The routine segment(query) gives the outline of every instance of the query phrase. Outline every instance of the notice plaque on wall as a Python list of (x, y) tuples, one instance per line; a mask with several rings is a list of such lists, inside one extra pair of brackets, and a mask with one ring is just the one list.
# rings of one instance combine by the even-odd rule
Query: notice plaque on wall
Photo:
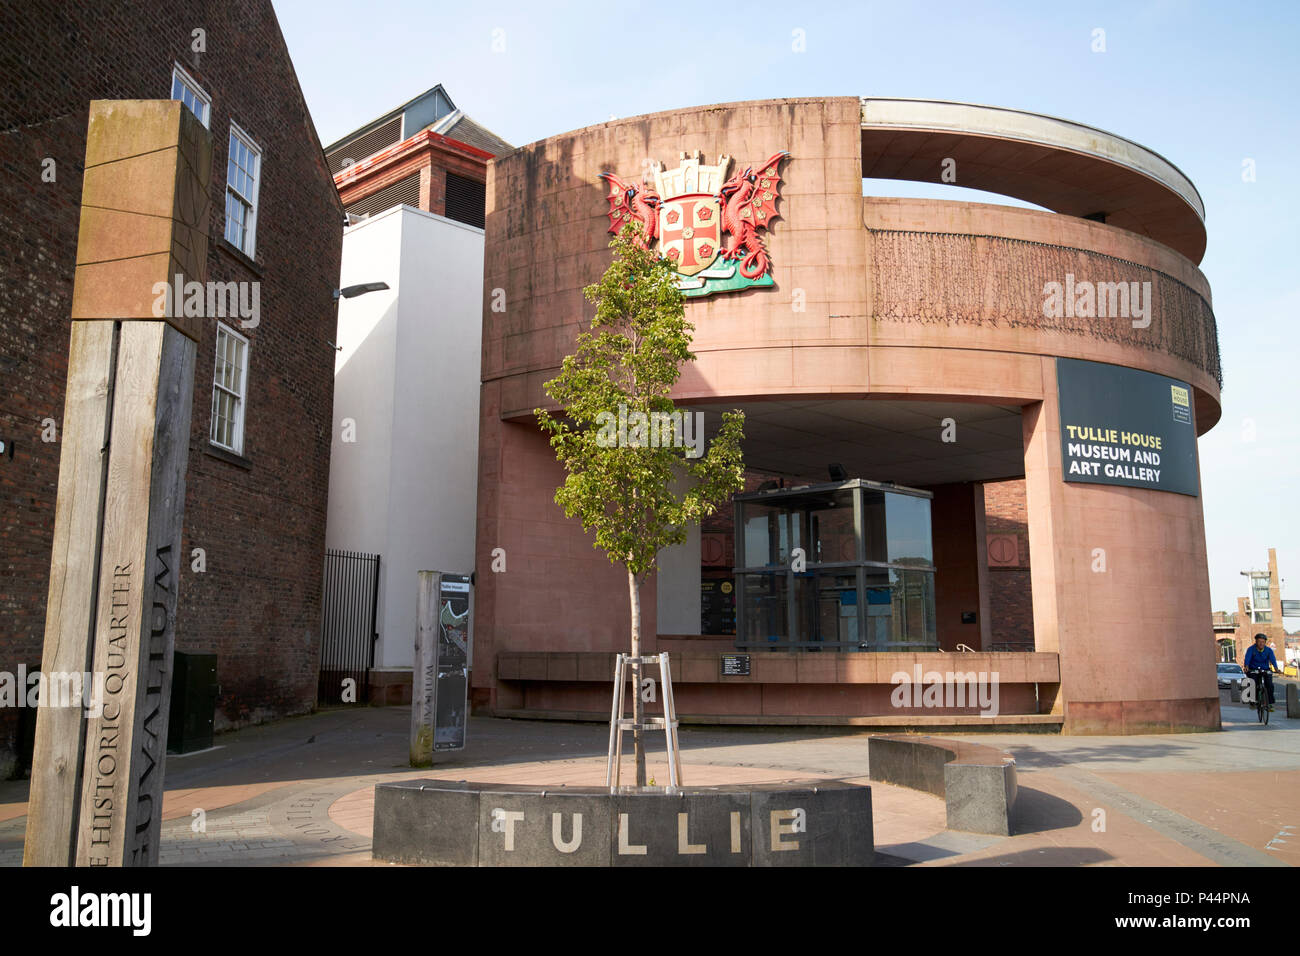
[(1109, 484), (1173, 492), (1191, 496), (1199, 495), (1196, 436), (1192, 412), (1192, 390), (1187, 383), (1152, 373), (1108, 364), (1057, 358), (1057, 370), (1063, 477), (1068, 482)]
[(701, 578), (701, 635), (735, 635), (735, 602), (736, 594), (733, 580), (719, 576)]
[(721, 655), (721, 676), (750, 676), (750, 655), (743, 654), (735, 655)]

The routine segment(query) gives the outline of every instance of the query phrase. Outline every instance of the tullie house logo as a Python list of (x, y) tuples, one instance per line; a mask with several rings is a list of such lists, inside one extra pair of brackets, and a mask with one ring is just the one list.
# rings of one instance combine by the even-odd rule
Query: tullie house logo
[(600, 174), (609, 186), (609, 232), (616, 234), (629, 222), (640, 222), (646, 246), (659, 242), (660, 252), (676, 266), (678, 284), (685, 296), (696, 297), (773, 285), (771, 263), (760, 234), (779, 214), (776, 207), (781, 179), (779, 168), (789, 152), (779, 151), (757, 167), (748, 167), (728, 179), (732, 158), (723, 154), (716, 165), (702, 164), (700, 151), (681, 153), (679, 168), (667, 170), (657, 163), (652, 164), (654, 185), (626, 182), (610, 172)]

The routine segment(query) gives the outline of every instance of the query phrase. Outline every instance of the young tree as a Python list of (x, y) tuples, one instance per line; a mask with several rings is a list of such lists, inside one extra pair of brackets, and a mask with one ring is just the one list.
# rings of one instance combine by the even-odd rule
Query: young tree
[[(536, 414), (568, 476), (554, 498), (568, 517), (579, 517), (585, 530), (595, 532), (595, 546), (626, 568), (630, 603), (631, 656), (640, 657), (640, 586), (655, 568), (659, 550), (685, 541), (689, 525), (712, 513), (743, 485), (743, 411), (723, 412), (718, 433), (704, 453), (702, 429), (683, 437), (688, 412), (679, 412), (668, 395), (680, 376), (682, 363), (695, 359), (690, 349), (692, 326), (684, 317), (684, 301), (672, 263), (643, 247), (640, 225), (630, 224), (610, 244), (615, 256), (601, 280), (583, 291), (596, 310), (591, 329), (578, 335), (575, 352), (564, 359), (559, 375), (544, 386), (549, 397), (564, 410), (561, 416), (537, 409)], [(645, 757), (641, 730), (633, 731), (637, 787), (646, 785)], [(639, 663), (633, 665), (633, 716), (638, 725), (644, 722)], [(673, 423), (673, 437), (668, 438), (666, 423)]]

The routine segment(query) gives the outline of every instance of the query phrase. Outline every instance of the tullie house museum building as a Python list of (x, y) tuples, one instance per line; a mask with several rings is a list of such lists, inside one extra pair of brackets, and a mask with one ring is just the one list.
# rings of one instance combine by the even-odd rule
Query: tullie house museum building
[[(581, 291), (608, 266), (610, 230), (635, 218), (679, 271), (698, 360), (686, 368), (673, 397), (716, 430), (721, 410), (745, 410), (747, 490), (669, 551), (642, 592), (646, 651), (670, 651), (678, 715), (699, 722), (938, 727), (1027, 727), (1081, 734), (1211, 730), (1220, 726), (1213, 648), (1203, 635), (1211, 610), (1196, 439), (1219, 420), (1221, 375), (1210, 287), (1198, 267), (1206, 246), (1203, 202), (1174, 164), (1134, 142), (1078, 123), (1004, 108), (864, 97), (732, 103), (613, 121), (530, 144), (488, 165), (473, 678), (477, 713), (600, 720), (608, 715), (613, 652), (627, 649), (626, 577), (552, 501), (564, 475), (533, 415), (551, 405), (544, 389), (591, 313)], [(863, 195), (873, 178), (956, 184), (1024, 200), (1036, 208)], [(997, 684), (993, 708), (951, 694), (898, 696), (900, 673), (924, 684), (929, 673), (978, 675)], [(1163, 663), (1156, 680), (1131, 664), (1137, 647)]]

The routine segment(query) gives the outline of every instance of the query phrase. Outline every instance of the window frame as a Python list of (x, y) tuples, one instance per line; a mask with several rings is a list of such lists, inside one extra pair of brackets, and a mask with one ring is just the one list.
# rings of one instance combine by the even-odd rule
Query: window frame
[[(247, 132), (232, 120), (230, 124), (230, 135), (228, 140), (225, 214), (226, 220), (222, 237), (250, 259), (254, 259), (256, 250), (256, 235), (258, 219), (258, 205), (264, 155), (262, 150)], [(233, 144), (236, 139), (256, 158), (256, 169), (249, 174), (253, 180), (252, 195), (248, 198), (231, 184), (230, 165), (232, 161)], [(245, 228), (247, 249), (232, 241), (229, 236), (230, 223), (229, 206), (230, 198), (233, 193), (236, 200), (247, 204), (247, 216)]]
[[(212, 383), (213, 388), (208, 439), (212, 446), (239, 456), (244, 455), (246, 411), (249, 395), (249, 371), (251, 363), (251, 344), (250, 340), (225, 323), (218, 321), (214, 355), (214, 363)], [(233, 337), (244, 345), (244, 363), (241, 371), (242, 393), (237, 394), (217, 381), (217, 362), (221, 356), (222, 332)], [(218, 389), (237, 398), (237, 413), (233, 437), (233, 446), (218, 441), (214, 434), (216, 426), (216, 401)]]
[[(205, 128), (210, 128), (212, 98), (201, 85), (179, 63), (174, 61), (171, 88), (173, 95), (178, 81), (183, 88), (188, 88), (203, 105), (203, 116), (196, 115)], [(172, 95), (170, 99), (179, 99), (182, 103), (186, 103), (183, 98)], [(189, 108), (189, 104), (184, 104)]]
[[(736, 650), (746, 654), (761, 649), (797, 651), (832, 648), (839, 652), (917, 651), (937, 648), (936, 566), (933, 555), (933, 496), (923, 491), (855, 479), (772, 493), (752, 492), (733, 495), (736, 608)], [(822, 532), (812, 536), (810, 518), (828, 510), (813, 507), (813, 499), (831, 495), (847, 518), (851, 509), (856, 553), (852, 560), (807, 560), (803, 571), (796, 571), (789, 559), (791, 547), (803, 547), (815, 557)], [(848, 639), (828, 640), (822, 635), (813, 639), (811, 621), (821, 622), (822, 604), (806, 602), (812, 592), (822, 596), (834, 592), (855, 594), (853, 620)], [(896, 551), (917, 518), (889, 505), (912, 498), (927, 502), (925, 525), (929, 544), (920, 556)], [(871, 593), (884, 591), (889, 595), (887, 630), (879, 626), (886, 614), (872, 613)], [(767, 554), (751, 555), (750, 536), (756, 534), (767, 543)], [(783, 523), (791, 529), (784, 536), (784, 547), (771, 562), (773, 538), (781, 549)], [(833, 580), (851, 575), (857, 579), (852, 591)], [(770, 607), (781, 614), (784, 605), (784, 624), (772, 622)], [(751, 526), (755, 517), (777, 533)], [(758, 624), (751, 628), (751, 615), (758, 613)], [(843, 501), (843, 492), (850, 492), (851, 502)], [(762, 564), (747, 564), (756, 556)], [(833, 583), (823, 589), (823, 579)], [(884, 550), (873, 550), (873, 542)]]

